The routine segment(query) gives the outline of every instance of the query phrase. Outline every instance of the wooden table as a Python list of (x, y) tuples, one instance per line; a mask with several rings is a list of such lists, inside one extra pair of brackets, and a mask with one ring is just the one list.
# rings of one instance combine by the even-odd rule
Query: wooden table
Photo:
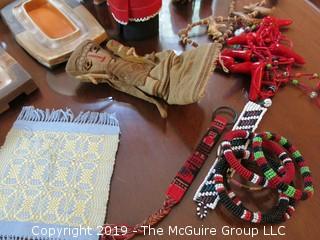
[[(40, 108), (71, 108), (76, 112), (87, 110), (115, 112), (120, 122), (122, 134), (112, 184), (107, 219), (111, 223), (123, 223), (134, 224), (139, 222), (159, 207), (163, 200), (165, 190), (206, 129), (213, 110), (222, 105), (228, 105), (240, 112), (246, 102), (243, 89), (248, 89), (250, 80), (236, 76), (228, 76), (222, 73), (214, 73), (208, 85), (206, 95), (200, 103), (187, 106), (170, 106), (167, 120), (162, 119), (153, 105), (112, 89), (106, 85), (79, 84), (68, 78), (64, 72), (64, 66), (60, 66), (51, 71), (43, 67), (28, 55), (14, 40), (8, 28), (0, 21), (0, 41), (7, 42), (8, 50), (29, 72), (40, 89), (29, 97), (22, 97), (12, 103), (12, 108), (0, 116), (0, 143), (5, 142), (5, 137), (23, 105), (33, 105)], [(320, 145), (320, 109), (297, 89), (289, 86), (279, 91), (273, 101), (273, 105), (261, 123), (259, 130), (270, 130), (286, 136), (299, 147), (306, 158), (313, 172), (316, 195), (310, 200), (298, 203), (297, 209), (292, 219), (283, 224), (286, 229), (281, 229), (285, 234), (281, 239), (299, 240), (305, 238), (312, 240), (318, 239), (320, 235), (318, 224), (320, 220), (319, 188), (320, 170), (318, 161)], [(160, 32), (159, 37), (140, 42), (127, 43), (136, 47), (139, 53), (168, 49), (183, 51), (183, 47), (179, 44), (177, 34), (179, 30), (191, 21), (214, 14), (226, 14), (229, 1), (223, 0), (198, 0), (193, 4), (178, 8), (171, 5), (168, 0), (164, 0), (164, 4), (160, 17)], [(294, 43), (294, 48), (306, 58), (307, 64), (299, 70), (307, 72), (319, 72), (320, 34), (320, 14), (303, 0), (280, 0), (275, 15), (284, 18), (292, 18), (295, 24), (285, 33)], [(192, 200), (193, 195), (209, 169), (215, 157), (213, 153), (183, 200), (160, 225), (166, 232), (169, 226), (216, 227), (218, 236), (146, 236), (138, 239), (213, 239), (246, 238), (246, 236), (226, 236), (222, 238), (221, 228), (225, 226), (238, 227), (256, 227), (239, 221), (231, 216), (221, 207), (210, 213), (206, 220), (200, 221), (195, 215), (195, 204)], [(105, 5), (94, 7), (90, 2), (86, 6), (93, 12), (112, 37), (117, 37), (116, 25)], [(241, 197), (250, 203), (254, 202), (262, 209), (267, 209), (277, 200), (267, 192), (254, 194), (244, 191), (238, 191)], [(259, 239), (269, 239), (273, 237), (263, 235), (263, 226), (259, 226)], [(205, 36), (196, 38), (203, 43), (209, 41)], [(110, 104), (105, 99), (111, 96), (116, 101)], [(237, 2), (247, 3), (247, 0)]]

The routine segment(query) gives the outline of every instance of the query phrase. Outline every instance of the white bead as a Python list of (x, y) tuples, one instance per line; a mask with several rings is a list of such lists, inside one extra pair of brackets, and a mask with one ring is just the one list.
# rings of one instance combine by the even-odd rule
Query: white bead
[(234, 36), (238, 36), (245, 32), (245, 29), (241, 28), (240, 28), (236, 30), (234, 34), (236, 35)]
[(268, 107), (267, 108), (271, 107), (272, 103), (272, 100), (269, 98), (268, 98), (264, 100), (263, 103), (264, 107)]
[(312, 91), (309, 96), (310, 96), (311, 99), (317, 98), (318, 97), (318, 93), (314, 91)]

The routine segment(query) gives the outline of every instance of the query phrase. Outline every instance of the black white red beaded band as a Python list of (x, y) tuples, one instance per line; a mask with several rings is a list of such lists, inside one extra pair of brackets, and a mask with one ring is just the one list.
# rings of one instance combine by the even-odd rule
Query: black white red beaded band
[(279, 192), (278, 203), (272, 208), (266, 212), (256, 211), (252, 211), (247, 208), (243, 205), (241, 201), (230, 189), (228, 185), (229, 184), (225, 185), (225, 177), (230, 166), (228, 162), (223, 155), (221, 156), (215, 168), (216, 172), (214, 176), (215, 183), (215, 189), (217, 193), (219, 198), (219, 202), (235, 216), (245, 221), (253, 223), (279, 223), (284, 221), (289, 218), (292, 214), (294, 210), (295, 200), (292, 198), (290, 198), (281, 192)]
[[(199, 187), (195, 195), (194, 196), (193, 200), (198, 203), (197, 210), (197, 214), (200, 218), (204, 218), (207, 214), (209, 209), (213, 209), (217, 206), (219, 199), (217, 192), (215, 190), (215, 182), (214, 178), (215, 172), (215, 167), (220, 154), (220, 146), (217, 154), (217, 158), (213, 164), (201, 185)], [(245, 106), (237, 121), (234, 126), (232, 130), (246, 130), (252, 132), (254, 132), (257, 128), (268, 108), (272, 103), (270, 99), (266, 99), (263, 104), (259, 104), (249, 101)], [(241, 139), (237, 139), (232, 142), (232, 149), (235, 150), (246, 149), (248, 144), (246, 140)]]

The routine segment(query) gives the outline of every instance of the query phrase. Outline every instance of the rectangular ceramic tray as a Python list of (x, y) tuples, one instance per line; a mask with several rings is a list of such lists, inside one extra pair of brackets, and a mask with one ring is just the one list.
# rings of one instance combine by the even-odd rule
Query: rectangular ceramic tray
[(60, 11), (52, 4), (46, 0), (30, 0), (23, 3), (22, 7), (24, 12), (24, 15), (30, 19), (28, 19), (34, 26), (39, 29), (36, 30), (43, 32), (41, 33), (47, 36), (50, 40), (65, 39), (79, 33), (80, 30), (67, 15), (65, 15)]
[(99, 43), (103, 42), (107, 37), (106, 32), (93, 16), (89, 12), (85, 7), (76, 0), (15, 0), (1, 10), (1, 14), (4, 20), (7, 24), (14, 35), (16, 40), (27, 52), (44, 65), (50, 68), (56, 65), (67, 61), (71, 53), (79, 44), (88, 39), (93, 40)]
[(30, 75), (26, 72), (20, 64), (5, 51), (0, 47), (0, 114), (8, 109), (9, 109), (9, 103), (17, 97), (23, 93), (28, 95), (38, 88), (31, 79)]

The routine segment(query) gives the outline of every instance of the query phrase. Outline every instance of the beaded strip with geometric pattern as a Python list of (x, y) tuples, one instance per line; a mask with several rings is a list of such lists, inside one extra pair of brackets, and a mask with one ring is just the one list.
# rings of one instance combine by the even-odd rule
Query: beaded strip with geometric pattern
[[(214, 178), (215, 170), (215, 166), (220, 153), (219, 148), (218, 151), (217, 158), (208, 173), (201, 185), (199, 187), (195, 195), (193, 200), (198, 203), (197, 214), (201, 219), (207, 216), (208, 208), (213, 209), (218, 205), (219, 198), (215, 189), (215, 183)], [(250, 101), (246, 104), (243, 110), (234, 126), (232, 130), (244, 130), (248, 131), (253, 132), (255, 131), (267, 110), (267, 107), (271, 106), (271, 100), (267, 98), (264, 102), (265, 107)], [(233, 141), (232, 142), (232, 149), (235, 150), (246, 149), (248, 142), (248, 140), (238, 139)]]
[(101, 240), (119, 240), (130, 239), (137, 235), (145, 234), (145, 226), (149, 228), (156, 225), (166, 217), (171, 211), (182, 199), (191, 185), (198, 173), (221, 136), (225, 129), (229, 124), (226, 118), (220, 114), (217, 113), (221, 112), (217, 109), (214, 113), (209, 127), (206, 133), (202, 138), (195, 150), (185, 162), (184, 164), (178, 172), (169, 186), (166, 192), (165, 200), (161, 208), (156, 211), (148, 217), (141, 223), (131, 226), (120, 224), (106, 224), (102, 233)]

